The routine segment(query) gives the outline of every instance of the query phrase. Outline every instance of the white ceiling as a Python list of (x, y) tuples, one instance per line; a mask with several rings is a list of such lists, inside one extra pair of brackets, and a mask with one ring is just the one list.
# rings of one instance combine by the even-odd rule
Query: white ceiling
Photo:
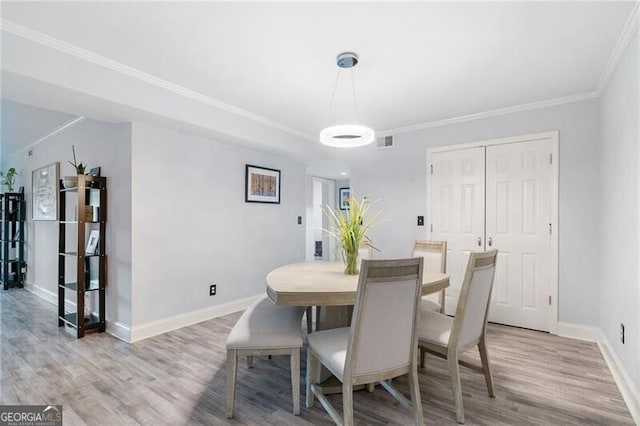
[[(12, 23), (36, 32), (48, 43), (68, 49), (85, 49), (81, 56), (89, 63), (92, 54), (100, 55), (99, 64), (109, 60), (110, 67), (140, 79), (140, 91), (130, 88), (125, 98), (110, 100), (134, 107), (148, 84), (166, 85), (197, 100), (296, 136), (314, 139), (321, 128), (333, 121), (350, 120), (348, 74), (342, 74), (333, 117), (326, 117), (337, 69), (333, 58), (342, 51), (357, 51), (361, 60), (354, 72), (361, 121), (382, 133), (468, 115), (542, 101), (594, 96), (626, 23), (633, 10), (635, 2), (393, 3), (334, 2), (330, 3), (279, 3), (135, 2), (101, 3), (86, 2), (2, 3), (3, 28)], [(3, 31), (3, 50), (14, 41)]]

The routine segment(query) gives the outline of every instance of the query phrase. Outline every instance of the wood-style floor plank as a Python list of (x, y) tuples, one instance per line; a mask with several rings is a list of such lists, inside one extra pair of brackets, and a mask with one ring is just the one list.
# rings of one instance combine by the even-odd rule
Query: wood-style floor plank
[[(129, 345), (107, 334), (89, 334), (78, 340), (58, 328), (56, 307), (20, 288), (0, 292), (0, 404), (64, 404), (64, 425), (212, 425), (235, 424), (258, 425), (331, 425), (331, 420), (318, 403), (312, 410), (303, 406), (300, 417), (292, 416), (288, 357), (256, 358), (253, 369), (249, 370), (244, 362), (239, 363), (237, 385), (235, 420), (225, 418), (225, 340), (239, 313), (208, 321)], [(488, 344), (497, 398), (489, 398), (482, 374), (461, 368), (465, 416), (468, 425), (525, 424), (634, 424), (597, 346), (589, 343), (511, 327), (489, 325)], [(446, 361), (428, 356), (426, 367), (418, 371), (425, 422), (430, 425), (455, 424), (455, 414)], [(412, 423), (411, 413), (378, 387), (374, 393), (356, 392), (354, 398), (356, 423), (372, 425), (403, 425)], [(408, 383), (405, 377), (393, 382), (407, 396)], [(479, 363), (478, 352), (471, 351), (462, 356), (467, 361)], [(341, 412), (342, 404), (340, 395), (331, 395), (330, 400)], [(303, 378), (306, 358), (303, 350), (301, 369)]]

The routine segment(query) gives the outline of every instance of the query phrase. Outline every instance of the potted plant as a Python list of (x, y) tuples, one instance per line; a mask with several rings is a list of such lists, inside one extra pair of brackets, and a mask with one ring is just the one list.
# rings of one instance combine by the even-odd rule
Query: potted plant
[(18, 174), (15, 168), (11, 167), (13, 168), (9, 168), (5, 175), (1, 170), (0, 173), (0, 178), (4, 178), (3, 179), (0, 183), (0, 184), (5, 185), (7, 186), (8, 190), (7, 192), (13, 192), (14, 190), (15, 178)]
[(365, 197), (361, 202), (352, 196), (347, 201), (347, 209), (344, 211), (333, 209), (327, 205), (321, 207), (330, 224), (330, 229), (323, 230), (337, 240), (342, 250), (342, 258), (345, 264), (345, 274), (350, 275), (354, 275), (358, 274), (358, 250), (362, 245), (370, 247), (376, 250), (366, 233), (376, 224), (381, 213), (379, 210), (372, 212), (372, 207), (377, 201), (371, 202)]
[(73, 162), (68, 161), (74, 168), (76, 172), (76, 176), (67, 176), (63, 177), (63, 185), (67, 188), (72, 188), (77, 186), (77, 180), (78, 182), (77, 176), (84, 174), (86, 169), (86, 165), (81, 162), (79, 164), (76, 159), (75, 148), (72, 144)]

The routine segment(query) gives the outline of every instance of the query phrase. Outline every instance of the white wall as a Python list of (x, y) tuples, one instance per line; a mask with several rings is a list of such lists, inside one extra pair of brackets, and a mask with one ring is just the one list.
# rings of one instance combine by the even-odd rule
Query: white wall
[[(291, 262), (305, 260), (305, 165), (282, 157), (214, 142), (134, 122), (132, 140), (133, 174), (132, 178), (133, 218), (133, 323), (135, 327), (152, 322), (265, 292), (265, 275), (273, 268)], [(281, 204), (277, 205), (244, 202), (245, 164), (252, 164), (281, 170)], [(217, 296), (209, 297), (209, 284), (217, 284)], [(297, 216), (303, 216), (303, 225), (297, 225)]]
[[(601, 252), (602, 256), (599, 298), (601, 306), (600, 326), (637, 388), (640, 388), (640, 301), (639, 247), (640, 235), (639, 218), (640, 162), (640, 40), (637, 32), (608, 84), (601, 101), (601, 137), (602, 145), (600, 153), (602, 165), (601, 182)], [(621, 322), (626, 325), (626, 344), (622, 344), (619, 337)]]
[(426, 153), (428, 148), (555, 130), (559, 129), (559, 216), (559, 321), (597, 326), (599, 317), (598, 288), (598, 198), (599, 148), (598, 99), (478, 120), (395, 135), (395, 148), (378, 150), (373, 147), (366, 147), (348, 152), (351, 189), (360, 197), (365, 195), (382, 200), (379, 205), (388, 221), (371, 232), (374, 245), (382, 251), (375, 256), (396, 257), (409, 255), (414, 239), (426, 239), (428, 222), (424, 227), (417, 227), (417, 215), (427, 215), (426, 200), (426, 182), (427, 174)]
[(58, 232), (58, 223), (54, 221), (31, 221), (31, 174), (33, 170), (57, 161), (60, 165), (61, 176), (75, 175), (75, 171), (67, 161), (72, 159), (71, 144), (75, 145), (77, 159), (91, 167), (100, 166), (102, 175), (108, 177), (108, 216), (106, 241), (107, 261), (106, 316), (109, 327), (116, 323), (129, 325), (131, 320), (131, 160), (130, 126), (126, 124), (109, 124), (92, 120), (84, 120), (45, 140), (32, 148), (33, 156), (29, 158), (23, 149), (2, 159), (2, 167), (15, 167), (20, 174), (16, 186), (24, 186), (27, 207), (26, 236), (27, 285), (31, 290), (57, 304)]

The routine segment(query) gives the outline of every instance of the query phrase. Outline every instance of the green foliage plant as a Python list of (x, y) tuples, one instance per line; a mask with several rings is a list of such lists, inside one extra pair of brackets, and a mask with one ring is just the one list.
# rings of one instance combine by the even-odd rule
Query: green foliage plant
[(1, 186), (2, 185), (6, 185), (8, 188), (8, 192), (13, 192), (14, 188), (13, 187), (15, 183), (15, 178), (18, 174), (15, 168), (11, 167), (13, 168), (9, 168), (5, 175), (1, 170), (0, 173), (0, 178), (2, 178), (2, 181), (0, 181)]
[(371, 201), (365, 197), (361, 202), (353, 196), (347, 200), (347, 210), (334, 209), (327, 205), (322, 206), (323, 213), (329, 222), (329, 229), (324, 229), (325, 232), (337, 240), (342, 250), (342, 257), (345, 264), (345, 274), (350, 275), (354, 275), (358, 274), (358, 250), (363, 246), (370, 247), (376, 250), (367, 234), (370, 229), (380, 223), (380, 219), (381, 211), (372, 209), (379, 200)]
[(70, 163), (74, 168), (76, 170), (76, 174), (78, 175), (82, 175), (85, 173), (86, 165), (81, 162), (77, 163), (75, 151), (75, 147), (76, 146), (72, 145), (73, 158), (73, 162), (69, 161), (69, 165)]

